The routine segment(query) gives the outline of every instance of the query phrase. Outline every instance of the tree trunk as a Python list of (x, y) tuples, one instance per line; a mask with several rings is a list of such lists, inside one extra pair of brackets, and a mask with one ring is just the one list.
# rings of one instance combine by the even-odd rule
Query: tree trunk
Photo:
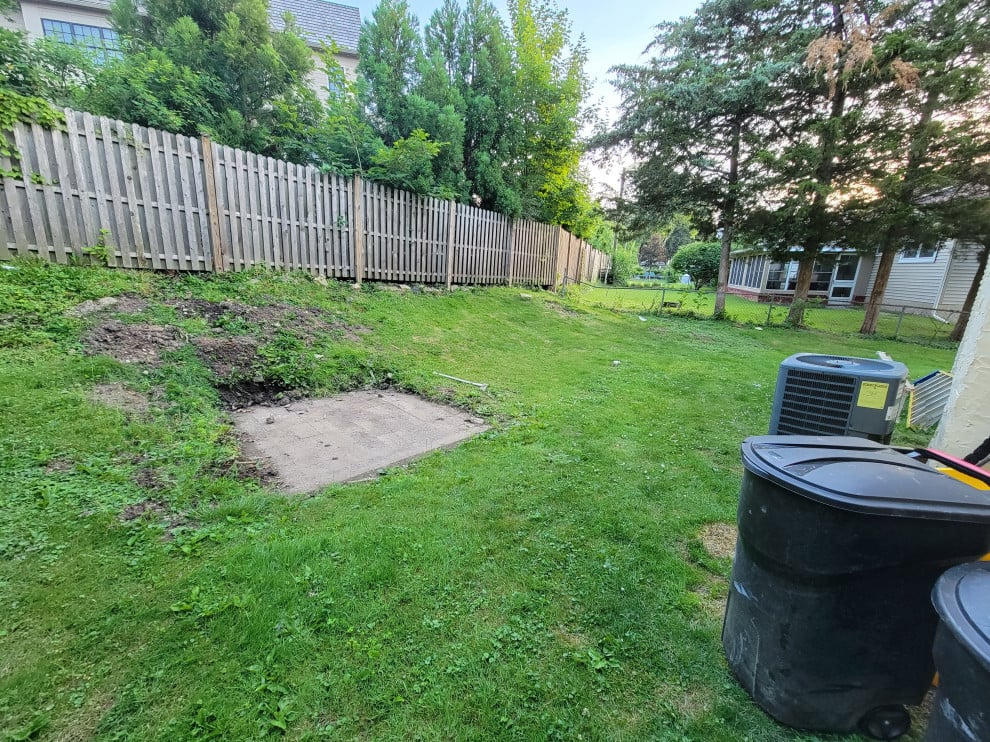
[(984, 247), (980, 253), (977, 270), (972, 283), (969, 289), (958, 320), (949, 337), (952, 341), (961, 341), (968, 325), (969, 317), (987, 267), (988, 261), (988, 255), (990, 255), (990, 247)]
[(810, 254), (802, 255), (799, 262), (794, 295), (788, 314), (786, 322), (793, 326), (802, 326), (813, 272), (813, 268), (818, 252), (818, 247)]
[(875, 334), (877, 327), (879, 315), (897, 249), (896, 245), (888, 245), (881, 248), (880, 259), (875, 279), (874, 285), (867, 303), (864, 318), (859, 331), (861, 334), (870, 335)]
[(733, 233), (733, 227), (727, 224), (723, 229), (721, 241), (721, 249), (715, 302), (714, 317), (721, 320), (725, 315), (725, 306), (729, 272), (730, 255)]
[(741, 133), (741, 123), (738, 118), (733, 123), (733, 137), (730, 155), (726, 198), (723, 206), (721, 218), (722, 226), (721, 249), (715, 301), (714, 317), (719, 320), (725, 316), (725, 306), (729, 272), (730, 256), (738, 198), (737, 191), (739, 176), (739, 157)]
[(865, 314), (859, 332), (866, 335), (872, 335), (876, 332), (879, 315), (895, 256), (899, 250), (899, 246), (895, 227), (889, 225), (879, 245), (880, 258), (873, 287), (867, 302)]

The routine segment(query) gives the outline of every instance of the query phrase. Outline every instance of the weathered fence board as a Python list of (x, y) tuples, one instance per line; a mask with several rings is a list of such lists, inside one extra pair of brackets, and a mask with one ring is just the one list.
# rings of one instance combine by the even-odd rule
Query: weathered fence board
[(21, 172), (19, 177), (3, 177), (0, 192), (0, 259), (29, 255), (59, 263), (104, 261), (112, 267), (181, 271), (239, 271), (258, 267), (299, 270), (341, 279), (441, 283), (555, 285), (565, 274), (569, 280), (595, 280), (610, 258), (556, 226), (521, 220), (463, 204), (415, 195), (356, 177), (351, 179), (209, 142), (66, 109), (65, 127), (50, 129), (19, 123), (11, 136), (20, 157), (16, 162), (0, 161), (0, 167)]

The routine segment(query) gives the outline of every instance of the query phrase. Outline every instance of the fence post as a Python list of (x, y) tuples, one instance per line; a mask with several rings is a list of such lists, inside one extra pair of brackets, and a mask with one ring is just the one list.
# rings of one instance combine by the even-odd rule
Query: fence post
[(899, 337), (899, 332), (904, 316), (906, 310), (906, 306), (902, 305), (901, 309), (895, 329), (894, 338), (896, 341)]
[(513, 256), (514, 248), (514, 236), (515, 220), (513, 219), (509, 221), (507, 238), (508, 246), (508, 254), (507, 259), (508, 263), (507, 270), (507, 285), (512, 287), (514, 276)]
[(772, 294), (769, 298), (766, 325), (768, 327), (772, 326), (772, 313), (774, 298)]
[(355, 282), (357, 286), (361, 286), (365, 270), (364, 224), (363, 203), (363, 184), (360, 175), (355, 174), (352, 185), (351, 224), (351, 240), (354, 250)]
[(662, 314), (665, 303), (665, 297), (666, 289), (664, 285), (661, 289), (661, 300), (659, 309), (657, 314)]
[(565, 278), (568, 274), (569, 269), (570, 265), (571, 254), (572, 240), (572, 235), (561, 227), (563, 233), (567, 235), (567, 250), (564, 274)]
[(456, 203), (452, 198), (448, 203), (449, 216), (448, 221), (446, 281), (446, 287), (448, 291), (452, 290), (455, 240), (456, 216)]
[(205, 190), (206, 204), (209, 221), (212, 261), (212, 268), (214, 272), (221, 273), (225, 271), (225, 258), (219, 222), (219, 204), (217, 190), (212, 143), (208, 136), (201, 136), (201, 142), (205, 183)]

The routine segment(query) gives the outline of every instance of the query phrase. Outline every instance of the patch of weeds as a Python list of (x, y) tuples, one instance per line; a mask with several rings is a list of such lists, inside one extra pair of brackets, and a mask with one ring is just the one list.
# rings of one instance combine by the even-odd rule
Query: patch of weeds
[(73, 341), (82, 325), (81, 320), (64, 316), (64, 311), (85, 300), (115, 295), (128, 290), (146, 291), (156, 281), (153, 275), (132, 276), (128, 272), (103, 269), (60, 266), (34, 259), (18, 259), (8, 264), (11, 269), (0, 271), (0, 348), (22, 347), (43, 344), (61, 344)]
[(175, 614), (182, 615), (188, 615), (198, 621), (216, 616), (230, 609), (243, 609), (249, 606), (252, 601), (250, 594), (236, 595), (225, 595), (217, 597), (208, 597), (203, 594), (201, 589), (198, 585), (192, 587), (187, 595), (170, 606), (170, 610)]
[(316, 381), (320, 360), (303, 341), (286, 331), (279, 331), (271, 342), (258, 349), (259, 369), (267, 381), (274, 382), (285, 389), (308, 389), (313, 387)]
[(255, 710), (259, 731), (264, 735), (273, 734), (284, 734), (288, 732), (289, 724), (297, 718), (293, 694), (281, 678), (279, 669), (273, 655), (269, 654), (263, 664), (252, 665), (247, 669), (251, 674), (253, 690), (256, 699)]

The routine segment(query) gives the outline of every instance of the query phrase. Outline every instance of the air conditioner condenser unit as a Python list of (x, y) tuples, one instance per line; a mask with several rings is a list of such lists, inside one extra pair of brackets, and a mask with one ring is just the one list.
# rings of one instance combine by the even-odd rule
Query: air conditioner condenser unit
[(779, 435), (828, 435), (865, 437), (886, 444), (890, 439), (905, 400), (908, 370), (904, 364), (894, 361), (827, 355), (800, 353), (785, 359), (779, 369), (769, 433)]

